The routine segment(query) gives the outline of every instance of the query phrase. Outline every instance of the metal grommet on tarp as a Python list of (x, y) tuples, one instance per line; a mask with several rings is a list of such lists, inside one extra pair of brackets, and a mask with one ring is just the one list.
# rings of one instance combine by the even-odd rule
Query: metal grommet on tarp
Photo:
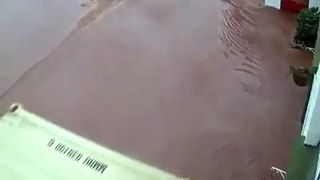
[(6, 114), (9, 113), (13, 113), (17, 111), (18, 109), (23, 108), (22, 104), (18, 103), (13, 103), (8, 109), (8, 110), (0, 112), (0, 118)]
[(14, 113), (15, 112), (19, 109), (23, 107), (22, 104), (18, 103), (12, 103), (14, 104), (10, 105), (9, 110), (10, 113)]

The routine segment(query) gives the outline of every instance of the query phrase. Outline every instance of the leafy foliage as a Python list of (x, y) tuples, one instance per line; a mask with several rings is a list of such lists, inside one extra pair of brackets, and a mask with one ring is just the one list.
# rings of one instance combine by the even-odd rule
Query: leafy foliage
[(317, 32), (319, 23), (320, 12), (318, 7), (314, 7), (306, 9), (305, 9), (300, 12), (297, 17), (297, 25), (296, 34), (294, 38), (295, 43), (297, 44), (301, 44), (307, 47), (315, 47), (315, 44), (317, 36)]

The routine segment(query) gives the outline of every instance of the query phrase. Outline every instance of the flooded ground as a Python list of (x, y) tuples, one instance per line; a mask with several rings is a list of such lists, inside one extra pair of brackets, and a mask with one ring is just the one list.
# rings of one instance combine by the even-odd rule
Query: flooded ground
[(0, 46), (1, 61), (0, 68), (0, 94), (4, 93), (19, 77), (33, 65), (44, 58), (59, 42), (63, 40), (72, 28), (88, 8), (80, 6), (79, 0), (60, 0), (50, 1), (36, 0), (28, 1), (6, 0), (0, 0), (0, 37), (1, 41)]
[(22, 102), (26, 108), (99, 143), (145, 162), (181, 176), (190, 177), (200, 180), (212, 179), (229, 180), (233, 179), (244, 180), (268, 179), (270, 166), (285, 168), (288, 162), (293, 138), (298, 135), (300, 127), (300, 119), (308, 89), (295, 86), (292, 81), (288, 72), (289, 65), (309, 65), (313, 56), (306, 52), (289, 48), (295, 24), (295, 14), (278, 11), (274, 9), (261, 7), (261, 2), (196, 0), (161, 0), (157, 1), (137, 0), (125, 0), (99, 4), (93, 11), (83, 18), (69, 36), (41, 62), (25, 74), (5, 93), (1, 96), (0, 109), (5, 109), (11, 102)]

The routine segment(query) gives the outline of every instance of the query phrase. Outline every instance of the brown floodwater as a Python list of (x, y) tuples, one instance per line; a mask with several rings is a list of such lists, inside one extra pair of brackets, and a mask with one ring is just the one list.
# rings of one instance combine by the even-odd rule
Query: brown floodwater
[(294, 33), (295, 15), (262, 6), (259, 1), (230, 0), (226, 1), (198, 0), (160, 0), (156, 1), (140, 0), (124, 0), (100, 5), (79, 22), (67, 39), (24, 75), (5, 93), (1, 96), (0, 109), (5, 109), (11, 102), (20, 102), (28, 109), (68, 129), (108, 147), (147, 163), (183, 177), (193, 177), (199, 180), (215, 179), (224, 180), (255, 180), (269, 178), (269, 170), (271, 166), (285, 168), (289, 161), (290, 151), (294, 137), (298, 136), (300, 127), (300, 119), (308, 89), (294, 85), (289, 74), (289, 65), (311, 65), (312, 55), (307, 52), (290, 48), (290, 42)]
[(0, 0), (0, 42), (0, 94), (4, 93), (18, 78), (34, 64), (42, 59), (64, 38), (89, 7), (81, 7), (78, 0), (59, 0), (51, 1), (35, 0), (27, 1), (5, 0)]

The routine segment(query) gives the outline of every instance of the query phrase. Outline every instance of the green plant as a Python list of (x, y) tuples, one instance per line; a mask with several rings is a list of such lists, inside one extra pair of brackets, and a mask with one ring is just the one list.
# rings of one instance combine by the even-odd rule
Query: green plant
[(297, 25), (296, 34), (294, 38), (294, 42), (297, 44), (300, 44), (307, 47), (315, 47), (316, 37), (317, 39), (317, 33), (319, 22), (320, 13), (318, 7), (314, 7), (306, 9), (305, 9), (300, 12), (297, 17)]

